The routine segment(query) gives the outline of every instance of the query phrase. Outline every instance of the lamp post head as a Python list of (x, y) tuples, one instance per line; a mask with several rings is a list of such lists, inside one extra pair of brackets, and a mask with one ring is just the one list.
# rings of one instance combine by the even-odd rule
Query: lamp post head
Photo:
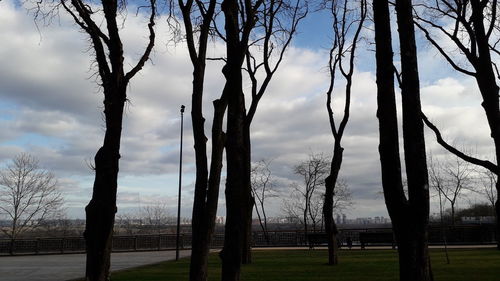
[(183, 113), (184, 113), (185, 107), (184, 105), (181, 105), (181, 109), (180, 112)]

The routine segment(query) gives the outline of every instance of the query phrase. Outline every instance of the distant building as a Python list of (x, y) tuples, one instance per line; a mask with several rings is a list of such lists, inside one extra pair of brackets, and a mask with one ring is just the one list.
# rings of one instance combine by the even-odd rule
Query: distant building
[(495, 221), (495, 217), (493, 216), (478, 216), (476, 217), (462, 217), (460, 218), (462, 223), (465, 224), (493, 224)]

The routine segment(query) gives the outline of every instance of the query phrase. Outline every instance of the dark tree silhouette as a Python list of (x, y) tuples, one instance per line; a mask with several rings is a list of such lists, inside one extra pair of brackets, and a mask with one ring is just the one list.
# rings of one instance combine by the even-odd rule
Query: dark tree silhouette
[[(214, 110), (212, 129), (212, 140), (210, 169), (208, 165), (207, 154), (207, 139), (204, 126), (205, 122), (203, 111), (203, 103), (204, 83), (206, 64), (207, 43), (212, 29), (211, 25), (213, 21), (217, 4), (215, 0), (206, 1), (196, 0), (179, 1), (179, 6), (182, 14), (185, 30), (185, 37), (193, 67), (193, 81), (191, 113), (193, 130), (196, 166), (195, 190), (192, 217), (192, 242), (190, 272), (190, 281), (207, 281), (207, 267), (209, 247), (214, 231), (218, 202), (220, 180), (225, 139), (225, 134), (223, 130), (223, 122), (227, 104), (224, 95), (213, 102)], [(200, 22), (200, 26), (193, 26), (193, 22)]]
[[(114, 222), (116, 210), (117, 179), (119, 168), (121, 134), (124, 106), (127, 100), (127, 87), (130, 81), (143, 67), (149, 58), (155, 42), (155, 33), (154, 29), (156, 13), (156, 0), (147, 0), (133, 2), (141, 9), (150, 9), (147, 24), (149, 36), (146, 42), (146, 46), (136, 63), (132, 64), (129, 70), (125, 71), (124, 50), (120, 35), (120, 30), (122, 23), (118, 17), (120, 13), (126, 10), (127, 1), (108, 0), (104, 1), (63, 0), (54, 2), (57, 8), (50, 11), (54, 12), (61, 8), (70, 14), (75, 23), (90, 37), (91, 48), (97, 69), (99, 84), (102, 88), (104, 97), (104, 106), (105, 134), (103, 144), (96, 154), (94, 160), (95, 177), (92, 197), (86, 208), (86, 228), (84, 234), (86, 245), (87, 258), (86, 263), (86, 280), (109, 280), (110, 257)], [(44, 1), (36, 3), (39, 7)]]
[[(499, 55), (498, 45), (499, 41), (498, 6), (497, 0), (473, 0), (461, 1), (439, 0), (429, 4), (425, 2), (421, 4), (415, 17), (415, 24), (424, 34), (427, 39), (456, 71), (475, 79), (482, 98), (482, 104), (490, 130), (490, 135), (494, 142), (496, 163), (471, 157), (452, 146), (444, 140), (437, 127), (424, 117), (427, 126), (433, 130), (439, 143), (450, 152), (469, 162), (483, 167), (489, 170), (497, 176), (496, 191), (500, 193), (500, 184), (498, 180), (500, 173), (498, 162), (500, 158), (500, 122), (499, 89), (497, 80), (500, 76), (498, 68), (491, 55)], [(436, 38), (436, 32), (453, 43), (458, 50), (451, 52), (440, 42)], [(500, 202), (497, 198), (495, 205), (497, 216), (497, 235), (500, 235)], [(500, 240), (497, 236), (497, 247), (500, 251)], [(445, 23), (452, 23), (450, 28), (446, 27)], [(465, 61), (469, 65), (463, 65)], [(424, 16), (428, 14), (431, 18)]]
[(225, 193), (226, 199), (226, 219), (224, 245), (220, 255), (222, 260), (222, 272), (221, 277), (223, 281), (234, 281), (239, 280), (247, 221), (245, 219), (248, 215), (248, 207), (251, 196), (250, 177), (250, 164), (249, 153), (244, 132), (246, 112), (243, 88), (242, 67), (249, 43), (251, 32), (257, 22), (257, 11), (262, 4), (263, 0), (240, 2), (236, 0), (223, 0), (221, 9), (224, 15), (225, 31), (224, 38), (226, 42), (226, 63), (222, 70), (226, 80), (222, 95), (227, 97), (228, 108), (227, 123), (227, 137), (225, 146), (226, 150), (227, 173)]
[[(330, 53), (329, 65), (330, 81), (330, 85), (327, 94), (327, 100), (326, 105), (329, 117), (330, 128), (334, 139), (333, 155), (331, 161), (329, 174), (325, 180), (325, 192), (323, 208), (323, 214), (328, 244), (328, 265), (334, 265), (338, 263), (338, 248), (336, 236), (338, 232), (333, 216), (335, 189), (343, 158), (343, 148), (341, 143), (345, 128), (349, 119), (352, 79), (354, 68), (354, 61), (356, 48), (367, 12), (366, 1), (362, 0), (358, 2), (356, 1), (340, 0), (342, 1), (331, 1), (330, 9), (333, 20), (334, 41)], [(346, 81), (345, 94), (344, 114), (339, 124), (336, 123), (336, 119), (331, 105), (337, 71), (339, 71)], [(347, 63), (343, 63), (345, 55), (348, 59)]]
[(378, 105), (377, 116), (379, 120), (380, 142), (379, 148), (381, 163), (383, 188), (385, 200), (392, 223), (398, 247), (399, 259), (400, 280), (411, 281), (422, 281), (433, 280), (428, 252), (427, 231), (429, 216), (429, 189), (422, 118), (421, 118), (418, 70), (412, 11), (412, 4), (410, 0), (396, 0), (396, 8), (402, 68), (401, 92), (402, 96), (404, 152), (408, 190), (408, 197), (404, 193), (399, 150), (398, 128), (394, 82), (394, 73), (390, 18), (388, 1), (376, 0), (373, 3), (374, 14), (377, 72), (377, 97)]
[[(278, 68), (283, 60), (284, 55), (297, 31), (297, 27), (302, 19), (307, 15), (307, 6), (304, 6), (301, 0), (266, 0), (257, 11), (257, 21), (253, 32), (257, 37), (250, 43), (245, 55), (246, 63), (246, 70), (251, 82), (251, 103), (245, 118), (244, 127), (244, 133), (246, 150), (248, 154), (246, 160), (248, 162), (245, 167), (251, 167), (251, 136), (250, 138), (251, 125), (259, 103)], [(246, 226), (243, 251), (242, 255), (242, 263), (246, 264), (251, 262), (251, 242), (252, 233), (251, 228), (253, 207), (255, 203), (254, 197), (250, 194), (247, 201)], [(259, 82), (258, 76), (261, 72), (264, 78)], [(246, 171), (250, 175), (252, 170)]]
[[(250, 178), (251, 164), (250, 125), (256, 111), (257, 105), (282, 59), (284, 51), (291, 41), (291, 34), (295, 33), (297, 22), (306, 15), (300, 13), (301, 5), (299, 0), (292, 5), (285, 1), (271, 0), (244, 1), (224, 0), (222, 4), (225, 25), (224, 34), (219, 33), (226, 43), (226, 63), (222, 71), (226, 79), (223, 95), (227, 98), (227, 134), (226, 145), (227, 173), (225, 195), (226, 193), (226, 222), (224, 247), (221, 255), (222, 261), (222, 280), (239, 280), (241, 262), (249, 263), (251, 259), (250, 239), (251, 216), (254, 203), (251, 193), (251, 183)], [(252, 101), (248, 113), (246, 112), (242, 70), (245, 59), (247, 59), (247, 70), (252, 81)], [(249, 47), (263, 41), (263, 62), (257, 62)], [(274, 65), (271, 61), (272, 55), (277, 45), (274, 36), (284, 36), (284, 43), (277, 53), (278, 58)], [(262, 66), (265, 70), (265, 77), (259, 88), (255, 74)], [(280, 12), (286, 9), (293, 11), (287, 17), (279, 18)], [(284, 30), (285, 24), (289, 19), (291, 23), (289, 30)], [(261, 38), (258, 34), (259, 30), (265, 35)], [(252, 36), (262, 39), (251, 40)]]

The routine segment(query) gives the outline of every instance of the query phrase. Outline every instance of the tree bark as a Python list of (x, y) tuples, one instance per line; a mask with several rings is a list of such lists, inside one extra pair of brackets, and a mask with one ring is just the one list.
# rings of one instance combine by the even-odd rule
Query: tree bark
[(497, 199), (495, 203), (496, 217), (496, 236), (497, 246), (497, 250), (500, 250), (500, 208), (500, 198), (498, 198), (498, 194), (500, 194), (500, 182), (497, 182), (496, 186), (497, 192)]
[[(92, 197), (86, 208), (86, 228), (84, 234), (86, 245), (87, 258), (86, 263), (86, 280), (92, 281), (97, 280), (101, 281), (109, 280), (110, 258), (115, 214), (117, 210), (116, 202), (117, 180), (119, 169), (120, 147), (123, 111), (126, 100), (126, 87), (128, 83), (123, 70), (123, 47), (120, 39), (116, 21), (117, 9), (116, 3), (102, 3), (108, 28), (109, 38), (108, 48), (109, 52), (108, 56), (112, 71), (106, 74), (103, 70), (103, 64), (109, 70), (106, 59), (98, 54), (96, 55), (100, 70), (104, 93), (104, 111), (106, 128), (103, 145), (95, 155), (95, 178)], [(101, 39), (93, 39), (98, 36), (91, 34), (96, 52), (103, 51), (98, 47)]]
[(325, 224), (325, 231), (327, 236), (328, 248), (328, 265), (334, 265), (338, 264), (338, 253), (337, 236), (338, 232), (335, 221), (333, 217), (333, 199), (335, 192), (335, 186), (337, 181), (341, 166), (343, 157), (343, 149), (340, 144), (336, 139), (334, 149), (334, 153), (332, 158), (330, 174), (325, 181), (325, 196), (323, 208), (323, 213)]
[(80, 0), (60, 1), (61, 5), (72, 17), (77, 25), (88, 34), (92, 43), (104, 94), (105, 137), (102, 146), (95, 155), (95, 177), (92, 197), (86, 208), (86, 227), (84, 233), (87, 254), (86, 267), (86, 281), (100, 281), (109, 280), (110, 255), (111, 251), (114, 221), (117, 208), (116, 204), (117, 180), (119, 170), (120, 146), (124, 105), (127, 99), (126, 91), (129, 81), (141, 70), (148, 59), (154, 45), (155, 37), (154, 29), (156, 12), (155, 0), (150, 1), (151, 12), (148, 23), (149, 41), (141, 57), (129, 72), (125, 73), (123, 68), (124, 62), (123, 47), (116, 18), (119, 4), (115, 1), (102, 1), (102, 11), (104, 16), (106, 31), (101, 30), (98, 24), (93, 21), (92, 16), (93, 12), (85, 2)]
[[(330, 85), (327, 93), (327, 100), (326, 105), (328, 113), (330, 126), (334, 141), (333, 154), (330, 166), (330, 171), (328, 176), (325, 180), (325, 195), (323, 209), (323, 215), (328, 244), (328, 264), (333, 265), (338, 264), (338, 254), (337, 235), (338, 231), (333, 216), (335, 190), (343, 158), (343, 148), (341, 145), (342, 138), (350, 116), (350, 108), (352, 79), (354, 68), (355, 53), (358, 41), (366, 16), (366, 0), (359, 1), (359, 13), (357, 10), (355, 16), (349, 15), (356, 6), (349, 6), (349, 1), (342, 2), (332, 2), (331, 11), (333, 19), (334, 42), (330, 52), (329, 66), (330, 76)], [(332, 95), (334, 91), (334, 85), (337, 68), (346, 81), (345, 91), (344, 114), (337, 126), (332, 105)], [(347, 67), (343, 61), (345, 55), (348, 59)], [(350, 26), (356, 24), (353, 30), (351, 36)], [(349, 46), (349, 39), (351, 43)]]
[[(415, 256), (414, 266), (406, 269), (399, 275), (405, 279), (411, 277), (423, 281), (433, 279), (430, 270), (430, 261), (428, 253), (428, 234), (427, 229), (429, 217), (429, 188), (425, 146), (425, 140), (421, 115), (420, 90), (414, 25), (411, 0), (396, 0), (396, 7), (402, 70), (402, 83), (401, 88), (403, 112), (403, 126), (404, 150), (409, 198), (411, 223), (406, 220), (407, 229), (414, 231), (407, 232), (403, 231), (400, 237), (402, 251), (407, 259), (413, 260), (411, 253)], [(410, 252), (405, 253), (407, 244)]]
[[(195, 186), (195, 197), (193, 205), (192, 222), (192, 242), (190, 272), (190, 281), (205, 281), (208, 277), (208, 270), (207, 272), (209, 250), (212, 239), (215, 226), (215, 219), (217, 211), (220, 180), (225, 139), (225, 135), (222, 130), (224, 114), (227, 106), (226, 102), (223, 97), (219, 100), (214, 101), (214, 116), (212, 130), (212, 153), (210, 171), (209, 177), (208, 172), (206, 153), (206, 138), (204, 134), (204, 119), (201, 114), (201, 105), (202, 93), (199, 92), (201, 88), (193, 87), (192, 112), (193, 131), (195, 142), (195, 148), (196, 166), (197, 172)], [(197, 82), (192, 83), (200, 83), (200, 77)]]
[(110, 255), (111, 251), (114, 221), (115, 214), (117, 210), (116, 204), (117, 182), (120, 153), (119, 155), (122, 123), (123, 110), (126, 98), (126, 89), (117, 85), (105, 84), (104, 87), (105, 98), (104, 103), (105, 110), (106, 128), (104, 142), (103, 146), (97, 152), (95, 158), (95, 178), (92, 199), (86, 207), (86, 228), (84, 234), (86, 245), (87, 258), (86, 263), (86, 280), (109, 280)]
[[(243, 251), (246, 245), (245, 241), (248, 236), (249, 214), (254, 206), (250, 204), (251, 196), (249, 132), (246, 128), (246, 115), (245, 100), (243, 91), (242, 66), (247, 50), (250, 33), (255, 25), (255, 10), (261, 2), (257, 1), (254, 6), (251, 1), (244, 2), (244, 7), (239, 7), (239, 2), (235, 0), (223, 0), (221, 8), (225, 18), (226, 46), (227, 58), (223, 71), (226, 81), (223, 94), (227, 99), (227, 127), (226, 152), (227, 172), (225, 193), (226, 197), (226, 219), (224, 245), (221, 255), (222, 261), (222, 268), (221, 281), (239, 281)], [(240, 24), (240, 8), (245, 14), (245, 21)]]
[(405, 0), (397, 0), (396, 5), (398, 28), (400, 39), (402, 71), (402, 90), (404, 147), (406, 168), (408, 183), (408, 200), (405, 196), (402, 181), (399, 152), (398, 129), (394, 83), (390, 19), (389, 14), (388, 1), (377, 0), (373, 2), (374, 14), (377, 68), (378, 108), (377, 115), (379, 119), (380, 141), (379, 149), (381, 161), (384, 195), (389, 214), (391, 218), (398, 247), (399, 258), (400, 280), (419, 281), (432, 280), (427, 243), (427, 231), (429, 208), (428, 181), (422, 119), (420, 115), (420, 104), (418, 71), (414, 33), (412, 18), (412, 8), (411, 1)]
[(251, 178), (251, 149), (250, 126), (249, 120), (245, 114), (245, 121), (243, 129), (244, 141), (245, 146), (244, 150), (246, 154), (244, 159), (245, 163), (244, 164), (246, 184), (244, 192), (245, 220), (245, 228), (243, 241), (242, 258), (242, 264), (250, 264), (252, 261), (252, 255), (251, 251), (252, 245), (252, 222), (253, 208), (255, 204), (255, 200), (252, 195)]
[(238, 281), (240, 278), (240, 274), (242, 259), (242, 251), (246, 226), (245, 215), (246, 217), (246, 198), (244, 193), (247, 185), (245, 164), (246, 155), (244, 134), (245, 116), (245, 103), (242, 88), (242, 82), (241, 67), (243, 60), (241, 54), (239, 32), (238, 3), (234, 0), (224, 0), (222, 7), (225, 17), (227, 61), (222, 72), (227, 80), (223, 91), (227, 98), (228, 103), (227, 126), (226, 154), (227, 170), (226, 187), (225, 191), (226, 199), (226, 219), (224, 243), (223, 249), (221, 253), (222, 263), (222, 268), (221, 281)]
[[(441, 6), (431, 7), (439, 12), (441, 16), (454, 20), (456, 31), (462, 28), (466, 30), (463, 38), (461, 32), (443, 33), (454, 42), (474, 69), (475, 72), (467, 70), (459, 66), (431, 36), (427, 29), (418, 23), (423, 22), (434, 28), (444, 30), (432, 21), (418, 17), (416, 22), (427, 38), (454, 68), (458, 71), (475, 78), (483, 100), (482, 105), (486, 115), (490, 131), (495, 147), (496, 164), (466, 155), (444, 141), (439, 131), (433, 124), (426, 120), (427, 125), (435, 132), (438, 142), (446, 149), (464, 160), (487, 169), (496, 175), (500, 180), (500, 170), (498, 162), (500, 155), (500, 132), (499, 89), (496, 79), (491, 56), (491, 48), (497, 48), (496, 43), (488, 41), (490, 38), (494, 38), (492, 30), (498, 26), (497, 5), (497, 0), (489, 1), (472, 0), (468, 1), (454, 1), (440, 0), (445, 3)], [(497, 234), (500, 230), (500, 208), (496, 208), (497, 220)], [(497, 247), (500, 251), (500, 239), (497, 239)], [(490, 10), (484, 11), (489, 6)], [(490, 26), (485, 28), (485, 23)], [(497, 187), (497, 195), (500, 190)], [(445, 11), (442, 7), (446, 7)]]
[[(226, 72), (227, 81), (225, 91), (231, 91), (228, 95), (227, 138), (226, 144), (227, 174), (225, 195), (226, 193), (226, 219), (224, 243), (222, 254), (222, 281), (235, 281), (239, 280), (242, 260), (242, 253), (244, 245), (244, 238), (246, 233), (247, 199), (246, 194), (249, 181), (246, 177), (245, 161), (246, 155), (243, 132), (244, 116), (244, 101), (241, 89), (242, 81), (238, 66), (238, 72), (233, 68), (226, 68), (232, 72)], [(231, 66), (231, 62), (228, 55), (228, 65)]]
[[(245, 230), (243, 241), (242, 258), (242, 264), (248, 264), (252, 263), (252, 250), (251, 252), (252, 246), (252, 219), (253, 207), (255, 203), (254, 198), (250, 196), (247, 200), (246, 212), (245, 221), (246, 221)], [(266, 232), (264, 232), (264, 235), (266, 235)]]
[[(492, 60), (487, 36), (484, 24), (484, 5), (478, 0), (471, 0), (472, 12), (471, 18), (474, 26), (474, 32), (476, 37), (478, 54), (476, 62), (473, 65), (476, 71), (475, 77), (483, 99), (482, 105), (486, 114), (491, 133), (495, 146), (495, 153), (497, 164), (497, 182), (500, 180), (500, 168), (498, 162), (500, 158), (500, 121), (499, 88), (496, 82), (495, 73), (492, 66)], [(497, 236), (497, 249), (500, 250), (500, 202), (498, 196), (500, 193), (500, 187), (497, 183), (496, 218)]]
[[(207, 269), (209, 249), (215, 226), (215, 219), (217, 211), (219, 190), (225, 135), (222, 130), (224, 116), (227, 105), (223, 96), (219, 99), (214, 101), (214, 111), (212, 127), (212, 153), (209, 173), (207, 158), (207, 139), (205, 135), (203, 108), (204, 78), (205, 78), (207, 43), (211, 25), (215, 11), (216, 1), (211, 0), (205, 13), (201, 14), (202, 24), (195, 30), (192, 23), (193, 5), (199, 3), (194, 1), (185, 1), (179, 0), (179, 6), (181, 11), (186, 32), (186, 40), (191, 61), (193, 65), (193, 82), (191, 112), (193, 131), (196, 166), (196, 173), (192, 220), (192, 241), (190, 271), (190, 281), (206, 281), (208, 277)], [(195, 42), (195, 31), (199, 31), (198, 47)]]
[(205, 219), (206, 213), (206, 202), (208, 182), (208, 173), (206, 143), (207, 139), (204, 133), (204, 126), (205, 120), (202, 114), (202, 101), (205, 67), (204, 61), (202, 65), (195, 66), (193, 73), (193, 89), (191, 107), (191, 112), (193, 131), (196, 168), (196, 174), (194, 196), (192, 215), (192, 241), (190, 271), (190, 281), (206, 281), (208, 277), (207, 267), (208, 261), (208, 246), (211, 237), (209, 232), (208, 223)]

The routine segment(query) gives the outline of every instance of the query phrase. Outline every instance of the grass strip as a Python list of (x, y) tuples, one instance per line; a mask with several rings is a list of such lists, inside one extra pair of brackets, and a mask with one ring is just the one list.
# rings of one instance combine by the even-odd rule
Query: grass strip
[[(297, 281), (301, 280), (314, 281), (326, 280), (337, 281), (385, 281), (398, 280), (398, 267), (397, 252), (393, 250), (343, 250), (339, 252), (340, 265), (334, 266), (329, 266), (325, 264), (327, 260), (327, 250), (259, 250), (253, 252), (253, 263), (242, 267), (241, 281)], [(436, 281), (500, 281), (500, 251), (493, 249), (455, 249), (449, 250), (451, 263), (447, 265), (443, 250), (439, 249), (431, 249), (432, 270)], [(177, 262), (171, 261), (136, 268), (113, 273), (111, 280), (116, 281), (131, 281), (135, 280), (154, 281), (175, 281), (188, 280), (189, 268), (189, 258), (184, 258)], [(220, 280), (220, 271), (221, 265), (217, 254), (211, 254), (209, 261), (209, 281)]]

